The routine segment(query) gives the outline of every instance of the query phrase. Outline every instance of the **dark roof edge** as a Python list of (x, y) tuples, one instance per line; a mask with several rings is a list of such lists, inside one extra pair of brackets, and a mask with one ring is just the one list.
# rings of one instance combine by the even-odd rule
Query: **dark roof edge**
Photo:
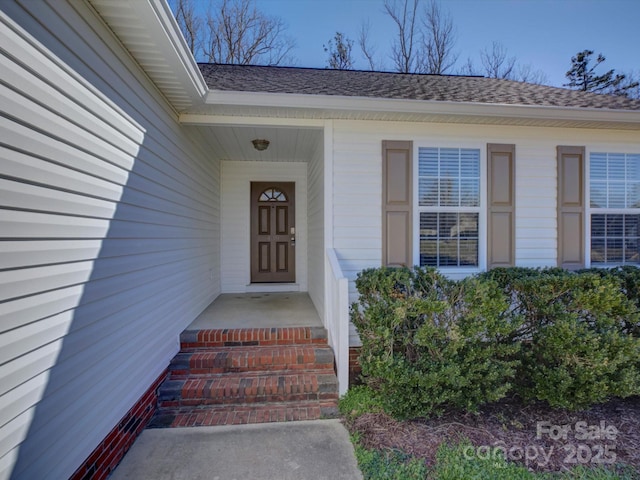
[[(208, 65), (239, 68), (252, 68), (279, 69), (283, 70), (287, 69), (305, 71), (329, 71), (346, 72), (367, 73), (391, 75), (421, 76), (430, 77), (485, 78), (490, 78), (483, 75), (451, 74), (434, 74), (418, 72), (401, 72), (385, 70), (348, 69), (339, 69), (329, 68), (296, 66), (274, 65), (269, 65), (247, 64), (249, 65), (227, 63), (205, 62), (197, 62), (198, 65)], [(498, 80), (506, 80), (508, 79), (495, 79)], [(516, 80), (508, 80), (517, 82)]]

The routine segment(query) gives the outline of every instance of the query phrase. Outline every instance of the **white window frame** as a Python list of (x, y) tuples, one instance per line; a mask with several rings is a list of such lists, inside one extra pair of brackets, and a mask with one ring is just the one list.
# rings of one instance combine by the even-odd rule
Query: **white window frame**
[[(467, 276), (486, 271), (487, 259), (487, 193), (486, 189), (487, 181), (487, 161), (486, 157), (487, 143), (481, 144), (474, 142), (467, 142), (463, 141), (452, 143), (434, 139), (414, 141), (413, 163), (413, 265), (420, 265), (420, 212), (462, 212), (473, 211), (478, 213), (478, 267), (465, 267), (434, 267), (446, 276), (456, 279), (463, 278)], [(437, 148), (470, 149), (479, 150), (480, 166), (480, 190), (479, 205), (475, 207), (425, 207), (419, 205), (419, 148)]]
[(629, 149), (626, 151), (621, 151), (620, 147), (603, 146), (602, 148), (596, 148), (586, 149), (585, 156), (585, 173), (584, 177), (585, 201), (585, 217), (584, 221), (585, 229), (585, 267), (588, 268), (594, 267), (599, 268), (611, 268), (623, 265), (629, 265), (640, 266), (640, 263), (624, 263), (620, 262), (610, 263), (591, 263), (591, 241), (592, 237), (591, 230), (591, 220), (592, 214), (640, 214), (640, 208), (607, 208), (591, 207), (591, 155), (599, 153), (633, 155), (639, 155), (640, 151), (636, 151)]

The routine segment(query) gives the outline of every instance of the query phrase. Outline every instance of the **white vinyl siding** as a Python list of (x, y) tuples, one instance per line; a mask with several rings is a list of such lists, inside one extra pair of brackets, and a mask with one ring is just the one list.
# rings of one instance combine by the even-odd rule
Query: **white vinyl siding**
[[(296, 290), (307, 291), (307, 242), (307, 164), (303, 162), (270, 162), (222, 161), (221, 201), (222, 211), (221, 228), (223, 233), (221, 241), (221, 287), (223, 293), (239, 293), (251, 291), (250, 258), (250, 186), (252, 181), (280, 181), (295, 182), (296, 250)], [(276, 284), (264, 288), (279, 288)], [(289, 291), (292, 287), (285, 286)]]
[[(340, 264), (350, 280), (350, 302), (358, 299), (354, 282), (358, 272), (366, 268), (381, 266), (382, 249), (381, 234), (382, 209), (381, 205), (382, 177), (381, 145), (384, 140), (411, 140), (417, 146), (458, 146), (462, 148), (481, 148), (481, 157), (488, 143), (513, 144), (518, 152), (516, 162), (516, 265), (526, 267), (551, 267), (557, 263), (556, 149), (558, 145), (589, 145), (593, 151), (612, 151), (626, 145), (628, 151), (637, 153), (640, 149), (636, 133), (627, 131), (470, 125), (415, 123), (406, 122), (335, 121), (334, 126), (334, 187), (333, 239)], [(359, 342), (353, 327), (349, 343), (356, 346)], [(480, 263), (486, 253), (481, 246)], [(419, 259), (417, 245), (415, 259)]]
[(3, 2), (0, 22), (2, 98), (0, 168), (0, 478), (68, 478), (167, 366), (178, 349), (178, 335), (219, 293), (219, 164), (206, 153), (199, 131), (178, 125), (177, 115), (85, 2)]

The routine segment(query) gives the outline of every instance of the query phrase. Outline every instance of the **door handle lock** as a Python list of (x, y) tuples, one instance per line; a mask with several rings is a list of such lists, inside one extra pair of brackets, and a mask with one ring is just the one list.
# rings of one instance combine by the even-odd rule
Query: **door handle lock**
[(295, 237), (291, 237), (291, 241), (290, 244), (291, 246), (295, 246)]

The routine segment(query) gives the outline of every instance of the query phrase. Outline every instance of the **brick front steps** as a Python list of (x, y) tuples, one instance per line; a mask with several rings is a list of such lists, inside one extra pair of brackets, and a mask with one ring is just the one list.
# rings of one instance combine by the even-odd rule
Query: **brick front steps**
[(171, 362), (167, 379), (161, 385), (158, 392), (158, 409), (149, 427), (169, 427), (238, 424), (317, 419), (335, 416), (337, 412), (338, 387), (335, 373), (333, 352), (327, 344), (326, 330), (321, 327), (296, 327), (291, 328), (230, 329), (187, 331), (181, 335), (181, 350)]

